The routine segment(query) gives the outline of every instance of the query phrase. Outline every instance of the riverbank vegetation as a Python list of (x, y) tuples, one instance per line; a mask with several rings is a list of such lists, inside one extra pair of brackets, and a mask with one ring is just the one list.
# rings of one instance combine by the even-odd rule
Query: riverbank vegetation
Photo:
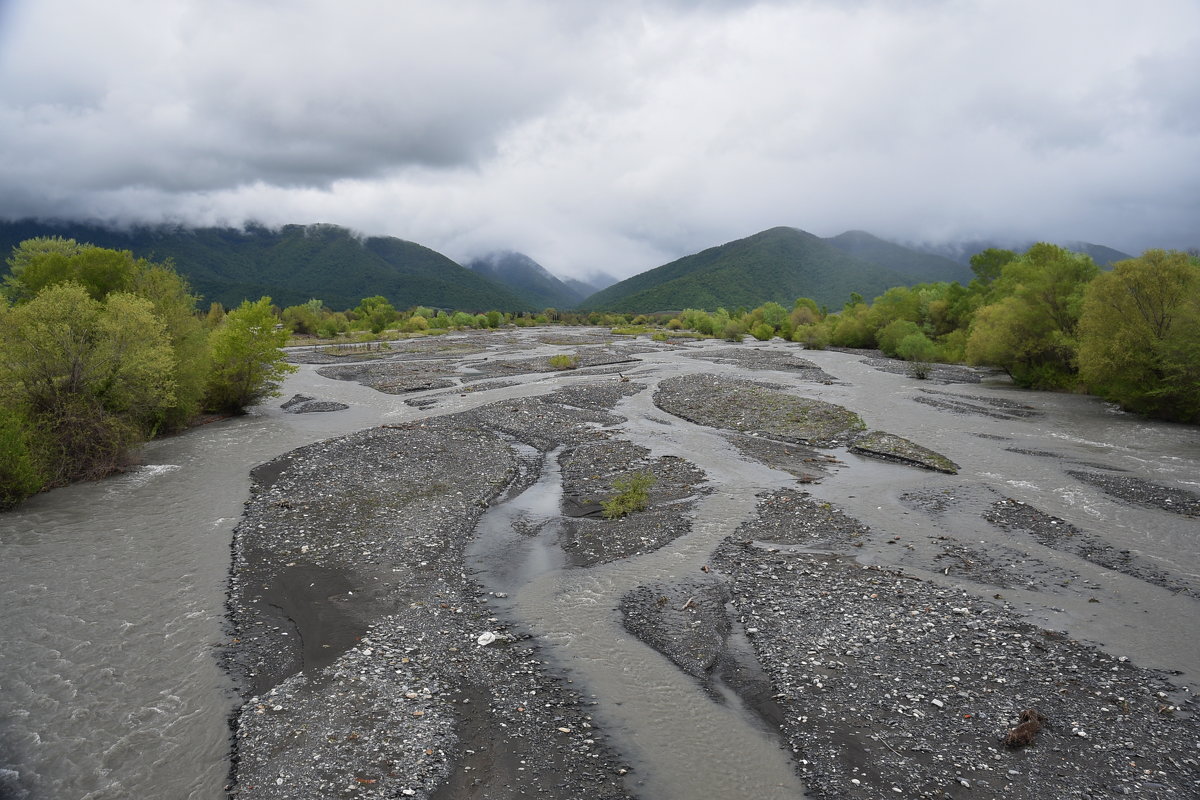
[(842, 308), (832, 311), (803, 296), (790, 307), (771, 301), (752, 309), (696, 309), (646, 314), (545, 310), (540, 313), (472, 313), (417, 307), (399, 312), (384, 297), (366, 298), (356, 309), (333, 313), (316, 300), (281, 310), (281, 317), (301, 339), (293, 338), (294, 345), (319, 336), (339, 343), (439, 334), (458, 329), (555, 324), (604, 326), (621, 335), (651, 334), (660, 341), (675, 337), (713, 337), (741, 343), (747, 335), (761, 341), (779, 337), (812, 348), (877, 348), (886, 355), (910, 361), (913, 376), (927, 377), (932, 363), (965, 363), (998, 367), (1026, 388), (1092, 392), (1135, 412), (1167, 420), (1200, 423), (1200, 261), (1195, 254), (1152, 250), (1102, 272), (1089, 256), (1041, 242), (1023, 253), (991, 248), (971, 257), (974, 278), (965, 286), (955, 281), (893, 287), (869, 302), (854, 292)]
[(169, 263), (153, 263), (127, 252), (105, 249), (60, 238), (29, 239), (13, 249), (0, 297), (0, 508), (8, 508), (36, 491), (77, 481), (97, 478), (122, 468), (133, 446), (153, 436), (185, 428), (205, 412), (234, 413), (272, 392), (289, 367), (279, 349), (287, 333), (277, 329), (268, 297), (221, 315), (198, 316), (195, 296)]
[(651, 333), (656, 339), (714, 337), (736, 342), (780, 338), (810, 347), (874, 348), (912, 363), (912, 375), (923, 378), (934, 361), (996, 366), (1024, 387), (1092, 392), (1135, 412), (1167, 420), (1200, 424), (1200, 261), (1195, 254), (1150, 250), (1103, 273), (1090, 258), (1050, 244), (1037, 244), (1024, 253), (989, 248), (971, 258), (974, 280), (893, 287), (869, 302), (856, 292), (836, 311), (803, 296), (787, 306), (771, 301), (752, 309), (695, 309), (647, 314), (545, 310), (538, 312), (465, 311), (416, 305), (403, 310), (383, 294), (363, 298), (356, 307), (337, 312), (318, 299), (280, 309), (264, 297), (227, 312), (219, 302), (198, 313), (197, 298), (173, 266), (58, 237), (27, 240), (13, 250), (0, 294), (0, 509), (41, 489), (105, 475), (123, 465), (132, 446), (150, 437), (183, 428), (205, 413), (233, 414), (271, 395), (289, 371), (281, 346), (324, 343), (337, 349), (386, 346), (385, 341), (462, 330), (558, 324), (605, 326), (624, 336)]
[(1102, 273), (1089, 257), (1049, 244), (1036, 244), (1023, 254), (992, 248), (971, 259), (976, 278), (967, 285), (943, 282), (891, 288), (869, 303), (856, 294), (835, 314), (801, 297), (790, 310), (771, 302), (747, 312), (685, 310), (665, 322), (668, 330), (687, 329), (740, 342), (746, 332), (760, 340), (779, 337), (811, 347), (878, 348), (887, 355), (911, 361), (918, 376), (930, 362), (966, 363), (1001, 368), (1019, 385), (1032, 388), (1091, 392), (1140, 414), (1181, 422), (1200, 423), (1200, 259), (1187, 253), (1152, 250)]

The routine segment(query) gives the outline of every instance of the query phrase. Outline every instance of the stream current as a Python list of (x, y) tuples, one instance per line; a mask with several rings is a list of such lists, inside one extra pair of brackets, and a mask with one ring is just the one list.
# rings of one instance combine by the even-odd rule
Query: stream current
[[(427, 416), (392, 397), (348, 382), (325, 380), (307, 366), (285, 384), (285, 396), (298, 391), (351, 403), (349, 412), (288, 416), (272, 405), (145, 446), (142, 466), (109, 480), (49, 492), (0, 517), (0, 554), (6, 575), (0, 594), (6, 622), (0, 632), (0, 798), (219, 798), (229, 775), (227, 717), (236, 700), (215, 656), (222, 632), (230, 536), (248, 492), (250, 467), (303, 444), (387, 421)], [(692, 681), (621, 629), (614, 609), (622, 594), (639, 585), (695, 573), (715, 545), (751, 514), (759, 491), (789, 485), (791, 477), (742, 458), (717, 432), (677, 420), (665, 426), (648, 389), (618, 405), (620, 434), (660, 455), (681, 455), (706, 470), (715, 491), (700, 501), (691, 533), (650, 554), (585, 570), (563, 568), (552, 541), (559, 478), (550, 455), (535, 487), (488, 512), (473, 552), (476, 557), (503, 550), (506, 515), (523, 514), (546, 526), (524, 555), (483, 570), (483, 580), (510, 593), (512, 614), (545, 640), (598, 703), (598, 713), (639, 768), (645, 797), (735, 796), (796, 797), (802, 791), (779, 745), (736, 700), (716, 704)], [(862, 415), (868, 426), (895, 432), (952, 457), (962, 467), (958, 476), (943, 476), (839, 453), (846, 466), (808, 490), (879, 530), (908, 533), (921, 525), (966, 531), (986, 545), (999, 535), (976, 514), (948, 514), (938, 523), (918, 515), (900, 499), (909, 489), (934, 487), (957, 493), (970, 484), (1030, 504), (1194, 579), (1200, 574), (1195, 519), (1121, 503), (1064, 474), (1064, 463), (1101, 462), (1154, 482), (1198, 491), (1200, 430), (1137, 419), (1084, 396), (1025, 393), (997, 385), (937, 387), (950, 393), (1014, 399), (1036, 406), (1043, 415), (1018, 421), (954, 415), (913, 402), (919, 383), (863, 365), (856, 355), (788, 349), (837, 377), (833, 386), (799, 383), (791, 376), (654, 353), (626, 374), (645, 383), (688, 372), (721, 373), (793, 385), (800, 393), (846, 406)], [(1088, 606), (1087, 592), (1006, 592), (1032, 620), (1135, 656), (1142, 665), (1181, 670), (1180, 682), (1200, 685), (1200, 637), (1179, 635), (1181, 621), (1193, 618), (1196, 600), (1052, 551), (1038, 554), (1088, 575), (1120, 601)], [(531, 376), (518, 386), (446, 400), (438, 414), (556, 388), (562, 380)], [(1056, 458), (1031, 456), (1008, 448), (1055, 452)], [(886, 554), (865, 549), (863, 560), (886, 561)]]

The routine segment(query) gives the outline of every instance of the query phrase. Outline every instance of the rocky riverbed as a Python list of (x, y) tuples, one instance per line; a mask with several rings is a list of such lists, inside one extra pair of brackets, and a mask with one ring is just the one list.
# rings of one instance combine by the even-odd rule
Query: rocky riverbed
[[(1157, 629), (1188, 637), (1197, 611), (1196, 494), (1184, 449), (1153, 475), (1140, 470), (1134, 443), (1108, 449), (1079, 434), (1079, 405), (1068, 415), (1038, 395), (979, 385), (933, 389), (874, 357), (862, 370), (858, 354), (808, 353), (791, 344), (660, 343), (559, 329), (431, 340), (332, 368), (329, 355), (312, 356), (326, 375), (405, 395), (391, 424), (302, 448), (254, 470), (254, 492), (235, 535), (227, 663), (246, 701), (235, 716), (235, 797), (660, 798), (706, 770), (754, 729), (793, 775), (795, 786), (759, 785), (767, 769), (711, 777), (712, 785), (764, 797), (1099, 798), (1200, 796), (1200, 730), (1192, 693), (1200, 684), (1200, 659), (1185, 641), (1142, 652), (1129, 644)], [(692, 710), (654, 704), (664, 685), (623, 686), (657, 715), (676, 714), (681, 733), (705, 703), (738, 717), (723, 741), (680, 738), (669, 759), (639, 739), (638, 710), (615, 702), (562, 645), (575, 637), (635, 637), (620, 661), (599, 667), (617, 681), (665, 658), (673, 687), (697, 687)], [(478, 538), (483, 516), (521, 498), (535, 508), (551, 477), (550, 509), (511, 516), (512, 544), (479, 561)], [(544, 602), (564, 602), (553, 634), (497, 585), (516, 586), (535, 560), (538, 580), (562, 576)], [(645, 510), (605, 520), (602, 507), (634, 473), (652, 477)], [(550, 369), (548, 357), (560, 352), (613, 373)], [(1180, 618), (1136, 625), (1145, 604)], [(1138, 430), (1130, 441), (1185, 432), (1177, 428)]]

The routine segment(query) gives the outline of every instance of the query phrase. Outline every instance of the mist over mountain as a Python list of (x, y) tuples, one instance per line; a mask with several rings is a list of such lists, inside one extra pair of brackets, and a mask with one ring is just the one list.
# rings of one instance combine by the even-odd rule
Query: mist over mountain
[(421, 305), (468, 310), (533, 310), (536, 305), (522, 299), (504, 286), (465, 268), (440, 253), (416, 243), (392, 237), (360, 237), (344, 227), (329, 225), (286, 225), (277, 230), (249, 224), (245, 229), (217, 228), (148, 227), (119, 230), (78, 222), (0, 221), (0, 251), (7, 255), (18, 242), (38, 236), (60, 236), (109, 248), (133, 251), (136, 256), (157, 260), (171, 259), (205, 302), (217, 301), (229, 307), (267, 295), (279, 306), (295, 305), (317, 297), (332, 309), (354, 308), (364, 296), (384, 295), (398, 308)]
[(611, 286), (619, 281), (619, 279), (603, 271), (590, 272), (585, 278), (572, 278), (564, 279), (565, 283), (578, 291), (582, 292), (582, 296), (586, 297)]
[[(995, 239), (976, 239), (937, 243), (908, 243), (905, 247), (917, 252), (941, 256), (962, 265), (969, 265), (970, 257), (989, 248), (1006, 249), (1022, 254), (1038, 241), (1048, 241), (1028, 239), (1020, 240), (997, 238)], [(1106, 268), (1119, 261), (1130, 259), (1133, 255), (1103, 245), (1080, 241), (1051, 242), (1072, 251), (1090, 256), (1099, 267)]]
[(919, 282), (957, 281), (967, 283), (973, 276), (965, 261), (958, 262), (937, 253), (919, 251), (882, 239), (864, 231), (852, 230), (834, 237), (825, 238), (826, 242), (845, 253), (884, 268), (892, 270), (915, 279)]
[[(21, 240), (38, 236), (63, 236), (156, 260), (171, 259), (203, 299), (230, 306), (268, 294), (281, 307), (319, 298), (333, 309), (354, 308), (363, 297), (381, 294), (399, 308), (421, 305), (468, 310), (540, 310), (545, 308), (645, 312), (687, 308), (752, 307), (770, 300), (787, 305), (804, 295), (832, 308), (840, 307), (853, 291), (869, 299), (893, 286), (940, 281), (970, 282), (969, 256), (993, 246), (1022, 252), (1034, 243), (984, 239), (936, 244), (904, 245), (855, 229), (825, 239), (796, 228), (779, 227), (691, 254), (618, 282), (609, 274), (593, 272), (585, 278), (559, 278), (529, 256), (515, 251), (497, 251), (472, 259), (465, 267), (424, 245), (389, 236), (362, 236), (335, 224), (287, 225), (277, 229), (251, 224), (243, 228), (136, 227), (125, 230), (78, 222), (23, 220), (0, 222), (0, 251), (6, 255)], [(1065, 242), (1062, 246), (1090, 255), (1102, 268), (1132, 256), (1112, 248), (1087, 242)]]
[(851, 255), (809, 232), (789, 227), (776, 227), (746, 238), (716, 246), (628, 278), (584, 300), (582, 308), (606, 311), (654, 312), (687, 308), (753, 307), (772, 300), (790, 307), (797, 297), (806, 296), (832, 308), (841, 306), (854, 291), (870, 298), (892, 286), (919, 282), (925, 278), (912, 276)]
[(532, 307), (539, 309), (550, 307), (561, 309), (575, 308), (581, 300), (593, 291), (582, 291), (559, 279), (527, 255), (512, 251), (496, 251), (469, 261), (463, 266), (503, 286)]

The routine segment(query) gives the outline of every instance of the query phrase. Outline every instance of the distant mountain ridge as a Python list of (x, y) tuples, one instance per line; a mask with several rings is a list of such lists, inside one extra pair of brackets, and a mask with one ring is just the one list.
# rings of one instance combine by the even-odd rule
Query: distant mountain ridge
[[(469, 269), (422, 245), (392, 237), (361, 237), (337, 225), (287, 225), (277, 230), (251, 224), (244, 228), (139, 227), (124, 231), (83, 223), (24, 220), (0, 222), (0, 251), (6, 255), (20, 240), (55, 234), (157, 260), (170, 258), (205, 301), (219, 301), (227, 307), (268, 294), (281, 307), (319, 298), (333, 309), (353, 308), (363, 298), (381, 293), (399, 308), (421, 305), (476, 311), (487, 310), (526, 311), (546, 308), (641, 312), (676, 311), (683, 308), (752, 307), (771, 300), (788, 306), (801, 295), (838, 309), (854, 291), (869, 300), (892, 286), (954, 280), (965, 283), (973, 277), (968, 265), (970, 256), (991, 246), (1022, 251), (1032, 244), (982, 240), (938, 245), (901, 245), (856, 229), (825, 239), (796, 228), (778, 227), (684, 257), (619, 282), (604, 273), (593, 273), (588, 280), (559, 279), (527, 255), (506, 250), (473, 260)], [(1090, 255), (1102, 267), (1132, 256), (1110, 248), (1085, 242), (1069, 242), (1062, 246)]]
[[(851, 235), (836, 244), (796, 228), (778, 227), (702, 251), (624, 280), (584, 300), (583, 309), (638, 312), (674, 311), (690, 307), (707, 309), (753, 307), (772, 300), (788, 307), (802, 295), (831, 308), (840, 307), (854, 291), (870, 298), (893, 286), (943, 279), (939, 275), (947, 269), (942, 258), (930, 262), (932, 266), (923, 266), (919, 254), (900, 258), (895, 251), (903, 249), (866, 235)], [(843, 247), (869, 251), (870, 259), (849, 254)], [(880, 265), (890, 260), (895, 266)]]
[[(924, 283), (957, 281), (966, 285), (974, 276), (969, 266), (969, 257), (987, 248), (1004, 246), (995, 242), (981, 241), (932, 247), (905, 246), (856, 229), (825, 239), (795, 228), (778, 227), (696, 253), (639, 274), (586, 298), (580, 307), (586, 310), (637, 312), (676, 311), (690, 307), (707, 309), (753, 307), (772, 300), (789, 307), (797, 297), (809, 297), (832, 309), (842, 306), (853, 291), (870, 300), (892, 287)], [(1102, 267), (1132, 256), (1104, 246), (1072, 241), (1061, 246), (1089, 255)], [(1008, 246), (1023, 253), (1033, 242)]]
[(940, 254), (920, 252), (880, 238), (864, 231), (852, 230), (833, 237), (829, 237), (823, 240), (849, 255), (906, 275), (919, 278), (919, 282), (958, 281), (965, 284), (971, 280), (973, 274), (966, 262), (957, 262)]
[[(1030, 240), (977, 239), (937, 244), (919, 243), (911, 243), (904, 246), (911, 250), (944, 257), (963, 265), (969, 265), (970, 257), (989, 248), (1006, 249), (1022, 254), (1037, 241)], [(1102, 245), (1080, 241), (1065, 241), (1054, 243), (1071, 251), (1090, 256), (1096, 264), (1102, 268), (1106, 268), (1117, 262), (1134, 258), (1133, 255)]]
[(537, 307), (487, 277), (468, 270), (442, 254), (418, 244), (393, 237), (359, 237), (346, 228), (329, 224), (287, 225), (277, 230), (249, 224), (245, 229), (218, 228), (144, 227), (123, 231), (85, 224), (23, 220), (0, 222), (0, 251), (7, 255), (20, 241), (39, 236), (60, 236), (115, 249), (130, 250), (137, 256), (158, 260), (171, 259), (205, 301), (218, 301), (228, 307), (268, 294), (278, 306), (299, 304), (316, 297), (335, 309), (354, 308), (365, 296), (384, 295), (398, 308), (420, 305), (467, 310), (533, 310)]
[(535, 308), (573, 309), (592, 291), (581, 291), (553, 275), (535, 260), (524, 254), (511, 251), (497, 251), (468, 261), (464, 266), (473, 271), (484, 276), (505, 287)]
[(566, 284), (580, 293), (585, 298), (618, 282), (617, 278), (607, 273), (597, 271), (589, 274), (586, 279), (570, 278), (563, 279)]

